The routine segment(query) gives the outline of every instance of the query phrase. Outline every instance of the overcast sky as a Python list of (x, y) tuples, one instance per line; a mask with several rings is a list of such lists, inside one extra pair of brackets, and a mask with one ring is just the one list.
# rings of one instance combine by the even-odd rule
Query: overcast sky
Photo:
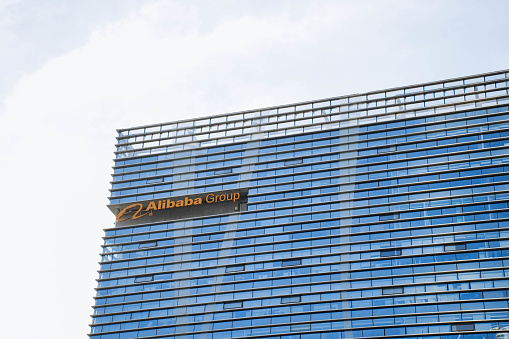
[(0, 0), (0, 181), (2, 278), (0, 284), (3, 293), (0, 313), (3, 339), (54, 339), (87, 338), (96, 284), (102, 229), (113, 226), (114, 217), (106, 207), (116, 133), (115, 129), (356, 93), (509, 68), (508, 19), (509, 1), (429, 0), (326, 1), (272, 0), (238, 1), (100, 0)]

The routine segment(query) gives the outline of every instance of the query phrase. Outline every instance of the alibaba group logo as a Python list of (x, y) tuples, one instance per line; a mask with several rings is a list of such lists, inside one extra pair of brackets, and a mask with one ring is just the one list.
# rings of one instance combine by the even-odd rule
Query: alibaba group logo
[[(121, 211), (117, 214), (116, 221), (121, 222), (131, 219), (135, 220), (140, 218), (148, 214), (152, 216), (152, 212), (150, 211), (143, 214), (141, 214), (143, 207), (144, 206), (140, 203), (135, 203), (126, 207)], [(135, 209), (137, 206), (138, 208), (134, 213), (132, 216), (127, 216), (126, 218), (122, 219), (121, 218), (122, 216), (131, 214), (134, 211), (130, 209)]]
[[(134, 203), (124, 208), (117, 214), (116, 219), (119, 223), (131, 219), (135, 220), (143, 217), (147, 215), (152, 216), (154, 210), (168, 209), (176, 207), (182, 207), (196, 205), (202, 205), (204, 200), (200, 197), (191, 198), (185, 197), (180, 200), (163, 199), (158, 201), (151, 201), (145, 210), (142, 203)], [(224, 202), (229, 201), (234, 202), (240, 199), (240, 193), (237, 192), (233, 193), (225, 193), (218, 195), (212, 193), (207, 195), (205, 198), (205, 202), (210, 204), (211, 203)]]

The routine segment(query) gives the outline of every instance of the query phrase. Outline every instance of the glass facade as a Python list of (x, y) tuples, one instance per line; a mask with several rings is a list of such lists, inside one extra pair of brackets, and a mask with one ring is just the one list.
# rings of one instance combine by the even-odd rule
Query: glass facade
[(460, 339), (509, 338), (509, 71), (491, 73), (329, 99), (190, 120), (119, 130), (109, 209), (117, 216), (116, 227), (106, 229), (90, 338), (96, 339), (149, 338), (183, 339), (263, 338), (284, 339), (386, 338)]

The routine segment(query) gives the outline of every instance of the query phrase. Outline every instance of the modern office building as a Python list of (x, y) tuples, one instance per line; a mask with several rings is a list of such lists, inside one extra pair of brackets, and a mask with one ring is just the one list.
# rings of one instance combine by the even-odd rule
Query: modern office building
[(509, 94), (509, 71), (502, 71), (378, 91), (209, 117), (119, 130), (109, 209), (116, 217), (115, 227), (106, 229), (91, 335), (93, 339), (150, 338), (183, 339), (264, 338), (285, 339), (388, 338), (429, 339), (509, 339)]

